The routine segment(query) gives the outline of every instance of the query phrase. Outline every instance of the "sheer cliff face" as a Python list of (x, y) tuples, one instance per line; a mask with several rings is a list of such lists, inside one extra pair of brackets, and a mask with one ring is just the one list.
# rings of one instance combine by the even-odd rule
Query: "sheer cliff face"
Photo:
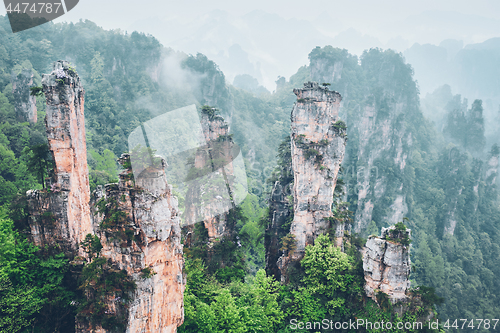
[(90, 199), (84, 121), (84, 91), (78, 76), (70, 67), (68, 63), (63, 61), (59, 61), (54, 63), (53, 72), (43, 76), (42, 83), (47, 102), (46, 115), (46, 126), (49, 148), (52, 153), (55, 164), (55, 168), (49, 184), (49, 191), (28, 191), (28, 202), (32, 215), (31, 234), (36, 245), (52, 244), (57, 241), (65, 244), (67, 250), (77, 250), (79, 244), (88, 233), (92, 233), (91, 217), (89, 203)]
[[(173, 332), (183, 323), (183, 292), (186, 286), (182, 274), (183, 264), (183, 251), (181, 243), (181, 232), (176, 199), (172, 194), (171, 186), (167, 184), (163, 162), (156, 167), (150, 167), (141, 173), (140, 177), (132, 183), (132, 169), (125, 169), (120, 175), (120, 183), (106, 185), (104, 192), (97, 191), (95, 199), (97, 204), (93, 206), (95, 216), (94, 227), (97, 231), (103, 245), (102, 255), (110, 259), (113, 265), (119, 269), (124, 269), (135, 281), (137, 288), (128, 307), (128, 317), (127, 332)], [(109, 224), (109, 216), (114, 212), (119, 212), (124, 217), (120, 224)], [(120, 159), (120, 163), (125, 166), (130, 165), (130, 155), (124, 154)], [(96, 207), (104, 205), (108, 206), (105, 214)], [(143, 269), (150, 270), (152, 276), (144, 277)]]
[(30, 89), (33, 85), (33, 73), (31, 69), (23, 69), (20, 73), (12, 72), (11, 74), (12, 92), (14, 96), (14, 105), (18, 121), (23, 122), (27, 121), (31, 123), (37, 123), (37, 115), (36, 100), (35, 96), (31, 96)]
[[(371, 236), (369, 237), (363, 250), (363, 266), (365, 277), (365, 291), (367, 295), (375, 300), (377, 291), (379, 290), (387, 295), (392, 302), (403, 301), (407, 299), (406, 291), (410, 288), (410, 284), (409, 277), (411, 264), (409, 250), (409, 246), (405, 246), (399, 243), (398, 239), (386, 240), (386, 236), (394, 229), (394, 226), (387, 228), (382, 228), (382, 237)], [(407, 229), (406, 232), (409, 238), (410, 230)]]
[(499, 156), (498, 152), (494, 152), (490, 157), (487, 164), (486, 171), (485, 179), (487, 184), (489, 185), (493, 185), (497, 183), (498, 170), (499, 162)]
[(295, 236), (296, 248), (292, 255), (293, 260), (303, 258), (305, 246), (312, 243), (318, 235), (327, 232), (330, 226), (328, 218), (332, 216), (333, 195), (336, 184), (339, 168), (344, 156), (346, 140), (345, 129), (345, 124), (338, 121), (338, 115), (341, 98), (340, 94), (320, 86), (316, 83), (309, 82), (301, 89), (293, 89), (298, 99), (291, 113), (291, 147), (292, 167), (294, 179), (293, 189), (294, 203), (294, 218), (289, 232)]
[(384, 218), (390, 225), (402, 220), (408, 211), (404, 186), (400, 179), (399, 184), (394, 183), (394, 175), (386, 174), (387, 168), (381, 159), (387, 158), (386, 164), (392, 164), (398, 174), (403, 174), (407, 163), (409, 153), (408, 149), (412, 144), (412, 134), (406, 131), (402, 122), (396, 118), (405, 111), (406, 103), (397, 103), (390, 106), (390, 112), (387, 117), (383, 118), (378, 115), (380, 111), (376, 105), (365, 106), (360, 121), (357, 125), (359, 136), (358, 162), (360, 166), (356, 172), (358, 191), (357, 196), (358, 208), (355, 214), (355, 231), (360, 232), (370, 223), (373, 218), (375, 206), (388, 194), (388, 186), (394, 197), (388, 208)]
[(363, 232), (370, 222), (375, 221), (378, 226), (397, 223), (408, 213), (407, 194), (410, 187), (406, 177), (414, 139), (423, 133), (419, 128), (424, 122), (419, 106), (418, 90), (412, 76), (412, 69), (401, 56), (390, 50), (384, 51), (373, 49), (365, 53), (359, 59), (343, 50), (326, 47), (317, 48), (309, 55), (311, 79), (331, 83), (333, 88), (341, 93), (343, 97), (340, 114), (349, 125), (349, 138), (343, 176), (346, 186), (347, 201), (352, 203), (350, 207), (355, 213), (354, 232)]

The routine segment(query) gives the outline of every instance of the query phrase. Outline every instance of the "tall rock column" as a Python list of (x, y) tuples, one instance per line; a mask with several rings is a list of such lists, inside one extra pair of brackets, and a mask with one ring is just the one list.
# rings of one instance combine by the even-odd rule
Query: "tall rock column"
[[(164, 160), (154, 156), (155, 163), (146, 168), (134, 181), (129, 154), (123, 154), (119, 161), (125, 169), (120, 175), (119, 184), (106, 184), (104, 191), (97, 191), (94, 199), (96, 203), (92, 206), (95, 214), (94, 224), (103, 246), (101, 255), (109, 260), (113, 267), (120, 270), (125, 270), (136, 284), (136, 289), (125, 309), (126, 333), (140, 332), (147, 333), (173, 333), (183, 322), (184, 317), (183, 304), (183, 294), (185, 283), (182, 270), (184, 266), (179, 213), (177, 199), (173, 196), (171, 187), (167, 182), (164, 169), (166, 165)], [(107, 303), (108, 312), (120, 313), (124, 310), (116, 307), (116, 299), (110, 298)], [(81, 321), (76, 332), (89, 332), (89, 324)], [(110, 332), (114, 330), (102, 329), (97, 332)]]
[(184, 215), (186, 227), (202, 220), (208, 232), (209, 239), (212, 241), (230, 233), (230, 226), (226, 225), (226, 216), (228, 211), (236, 206), (232, 192), (235, 182), (233, 160), (239, 153), (239, 148), (233, 141), (229, 131), (229, 127), (222, 117), (216, 114), (216, 110), (205, 106), (202, 111), (200, 120), (202, 128), (203, 141), (208, 144), (196, 150), (193, 166), (188, 177), (189, 181)]
[(76, 72), (66, 61), (58, 61), (54, 63), (52, 73), (43, 75), (42, 83), (47, 103), (45, 123), (48, 139), (48, 144), (54, 160), (55, 166), (47, 191), (28, 191), (28, 202), (31, 219), (31, 234), (35, 243), (39, 245), (51, 244), (55, 242), (65, 244), (68, 251), (77, 251), (79, 244), (88, 233), (92, 233), (92, 227), (89, 203), (90, 197), (85, 135), (84, 112), (84, 90)]
[[(330, 91), (314, 82), (307, 82), (302, 89), (293, 89), (298, 99), (291, 112), (291, 147), (292, 165), (294, 180), (293, 188), (294, 202), (294, 218), (289, 232), (295, 237), (296, 247), (291, 256), (292, 260), (300, 260), (303, 256), (306, 245), (312, 244), (317, 236), (328, 231), (332, 214), (333, 195), (337, 180), (338, 172), (345, 153), (346, 137), (346, 126), (338, 117), (341, 97), (338, 92)], [(337, 242), (342, 240), (337, 238)], [(337, 236), (342, 237), (341, 233)]]

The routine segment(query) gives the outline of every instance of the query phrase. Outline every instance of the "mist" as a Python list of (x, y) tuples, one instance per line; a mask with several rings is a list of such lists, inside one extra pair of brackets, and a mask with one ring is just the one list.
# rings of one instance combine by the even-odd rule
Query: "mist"
[[(219, 65), (229, 83), (233, 82), (236, 75), (247, 74), (255, 78), (270, 91), (276, 90), (275, 82), (278, 76), (290, 77), (299, 67), (308, 63), (307, 55), (314, 46), (332, 45), (341, 48), (345, 48), (352, 54), (361, 55), (364, 50), (376, 47), (393, 49), (399, 52), (404, 52), (416, 44), (431, 44), (437, 46), (445, 40), (453, 39), (466, 45), (480, 43), (496, 36), (496, 32), (500, 30), (500, 3), (493, 0), (474, 1), (474, 5), (465, 0), (455, 1), (448, 0), (436, 1), (403, 2), (394, 0), (372, 1), (362, 0), (346, 2), (335, 1), (325, 2), (316, 0), (308, 3), (284, 1), (271, 1), (233, 2), (222, 0), (206, 2), (188, 1), (169, 3), (154, 1), (139, 3), (128, 1), (105, 1), (88, 0), (81, 1), (76, 8), (54, 22), (66, 21), (75, 22), (88, 19), (105, 28), (131, 32), (135, 30), (153, 35), (165, 46), (191, 54), (202, 53)], [(417, 79), (421, 69), (416, 67)], [(0, 14), (5, 14), (4, 8), (0, 8)]]

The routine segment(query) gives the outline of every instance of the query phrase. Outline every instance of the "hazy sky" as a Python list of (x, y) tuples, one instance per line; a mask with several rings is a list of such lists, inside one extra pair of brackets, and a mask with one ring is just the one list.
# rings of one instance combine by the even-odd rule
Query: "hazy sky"
[[(500, 19), (500, 1), (496, 0), (380, 0), (351, 0), (347, 1), (329, 0), (310, 0), (306, 1), (282, 0), (259, 0), (245, 1), (223, 0), (189, 0), (175, 1), (153, 0), (134, 1), (128, 0), (80, 0), (79, 4), (69, 13), (63, 17), (56, 20), (56, 22), (71, 20), (88, 19), (107, 29), (121, 28), (125, 30), (135, 21), (151, 17), (178, 18), (186, 19), (207, 13), (215, 9), (224, 10), (235, 16), (246, 14), (254, 10), (263, 10), (270, 13), (276, 13), (285, 18), (296, 18), (312, 20), (324, 12), (328, 13), (333, 19), (340, 21), (345, 28), (355, 27), (359, 30), (366, 30), (402, 20), (412, 15), (418, 14), (424, 11), (454, 11), (464, 14), (469, 14), (495, 19)], [(5, 14), (5, 8), (1, 5), (0, 14)]]
[(78, 6), (70, 13), (59, 20), (68, 20), (89, 19), (106, 28), (122, 28), (126, 27), (135, 20), (155, 16), (173, 17), (177, 16), (187, 18), (201, 14), (207, 13), (215, 9), (222, 9), (234, 15), (242, 15), (257, 9), (272, 13), (276, 13), (285, 18), (293, 18), (314, 19), (323, 12), (327, 12), (332, 18), (340, 20), (345, 26), (360, 26), (364, 28), (389, 22), (395, 22), (415, 14), (430, 10), (455, 11), (465, 14), (472, 14), (500, 20), (500, 1), (496, 0), (410, 0), (352, 0), (348, 1), (324, 0), (295, 1), (291, 0), (259, 0), (245, 1), (223, 0), (210, 0), (206, 1), (194, 0), (171, 1), (157, 0), (134, 1), (126, 0), (80, 0)]
[[(500, 37), (500, 0), (352, 0), (310, 0), (306, 1), (286, 0), (254, 0), (250, 1), (220, 0), (186, 0), (176, 1), (154, 0), (133, 1), (127, 0), (81, 0), (75, 8), (54, 22), (88, 19), (107, 29), (119, 29), (130, 32), (136, 30), (152, 34), (166, 46), (189, 53), (201, 52), (218, 63), (231, 83), (236, 74), (251, 74), (271, 91), (278, 74), (288, 77), (307, 62), (307, 55), (314, 46), (330, 45), (348, 49), (351, 53), (360, 55), (362, 51), (371, 47), (392, 48), (402, 52), (415, 43), (431, 43), (437, 45), (445, 39), (462, 40), (463, 44), (478, 43), (493, 37)], [(1, 6), (0, 14), (5, 14), (5, 8)]]

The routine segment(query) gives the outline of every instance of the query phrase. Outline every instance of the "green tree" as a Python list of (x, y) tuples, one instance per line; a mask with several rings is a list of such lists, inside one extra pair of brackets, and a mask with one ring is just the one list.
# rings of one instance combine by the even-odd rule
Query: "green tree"
[(39, 144), (34, 146), (28, 147), (23, 150), (23, 153), (27, 155), (28, 161), (27, 165), (29, 169), (38, 179), (42, 185), (43, 188), (45, 188), (45, 177), (53, 166), (53, 162), (51, 152), (47, 144)]
[(88, 151), (87, 157), (89, 169), (89, 180), (91, 191), (94, 191), (98, 185), (104, 185), (110, 183), (114, 183), (118, 182), (118, 172), (117, 159), (114, 153), (110, 150), (106, 149), (100, 154), (96, 151), (90, 148)]
[(1, 317), (2, 325), (22, 325), (17, 327), (19, 331), (24, 326), (30, 325), (33, 331), (41, 332), (66, 331), (70, 332), (74, 327), (75, 307), (70, 303), (77, 298), (68, 283), (67, 275), (69, 267), (68, 262), (63, 253), (59, 253), (54, 249), (46, 248), (42, 250), (28, 242), (15, 230), (13, 222), (8, 218), (5, 209), (0, 209), (0, 253), (1, 305), (2, 309), (0, 313), (12, 318)]
[(30, 327), (35, 320), (36, 313), (40, 311), (44, 302), (43, 299), (39, 298), (37, 295), (36, 289), (32, 287), (14, 287), (8, 277), (0, 274), (0, 332), (13, 333), (19, 332), (25, 328)]
[(281, 325), (284, 318), (284, 315), (280, 308), (279, 302), (278, 301), (280, 286), (279, 282), (275, 281), (273, 277), (267, 277), (265, 271), (262, 269), (257, 272), (255, 277), (250, 286), (250, 290), (249, 294), (251, 298), (251, 304), (248, 310), (248, 316), (253, 319), (248, 322), (254, 323), (253, 328), (248, 325), (250, 331), (261, 332), (276, 332), (278, 327)]
[(330, 314), (334, 314), (338, 308), (343, 307), (345, 299), (339, 292), (346, 292), (350, 284), (355, 281), (355, 276), (351, 271), (353, 267), (352, 259), (347, 254), (342, 252), (340, 248), (335, 246), (326, 235), (319, 235), (314, 244), (306, 247), (304, 257), (300, 263), (304, 269), (305, 274), (303, 281), (306, 287), (312, 294), (323, 295), (328, 298), (327, 304)]
[(240, 309), (236, 306), (234, 297), (230, 293), (228, 289), (223, 289), (218, 296), (216, 296), (214, 300), (210, 306), (213, 312), (217, 314), (215, 321), (216, 325), (216, 332), (225, 333), (240, 333), (245, 332), (247, 328), (245, 324), (241, 319), (242, 314)]

